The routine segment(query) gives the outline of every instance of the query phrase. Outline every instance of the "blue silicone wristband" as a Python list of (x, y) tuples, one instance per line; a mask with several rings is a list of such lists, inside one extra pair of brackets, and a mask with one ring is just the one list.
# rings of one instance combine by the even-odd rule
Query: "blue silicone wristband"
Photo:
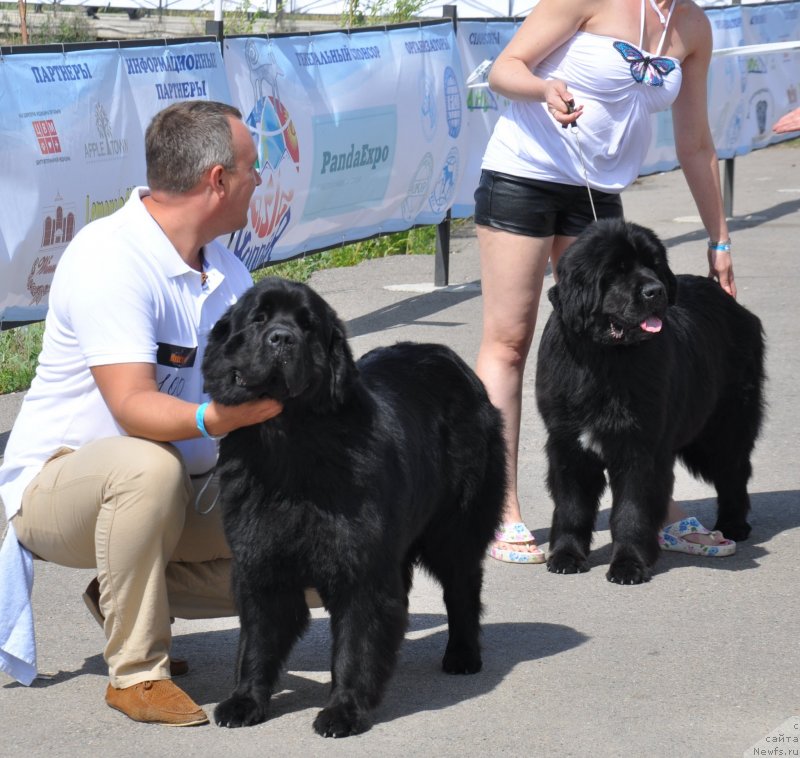
[(730, 240), (726, 241), (715, 242), (709, 239), (708, 245), (709, 249), (716, 251), (726, 252), (730, 252), (731, 248), (731, 244)]
[(203, 436), (209, 439), (216, 440), (220, 437), (216, 437), (208, 433), (204, 423), (204, 416), (209, 404), (207, 401), (198, 406), (195, 416), (196, 420), (196, 426)]

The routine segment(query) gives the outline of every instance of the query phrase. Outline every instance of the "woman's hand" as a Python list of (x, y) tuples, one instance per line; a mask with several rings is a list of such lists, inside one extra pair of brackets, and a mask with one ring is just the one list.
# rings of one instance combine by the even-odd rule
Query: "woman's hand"
[(709, 246), (708, 250), (709, 274), (709, 278), (718, 280), (721, 287), (729, 294), (735, 298), (737, 293), (734, 278), (732, 259), (730, 251), (717, 250)]
[(565, 127), (575, 122), (580, 116), (583, 110), (583, 105), (575, 106), (574, 99), (568, 90), (565, 81), (554, 79), (552, 80), (547, 80), (545, 86), (545, 96), (544, 100), (549, 111), (556, 121)]

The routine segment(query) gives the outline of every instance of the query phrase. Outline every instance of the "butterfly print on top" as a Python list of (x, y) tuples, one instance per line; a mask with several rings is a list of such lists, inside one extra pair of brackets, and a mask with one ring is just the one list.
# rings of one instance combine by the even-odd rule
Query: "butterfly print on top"
[(630, 65), (631, 74), (636, 82), (643, 83), (652, 86), (663, 86), (663, 77), (676, 69), (675, 61), (665, 57), (652, 57), (645, 55), (631, 44), (617, 40), (612, 45)]

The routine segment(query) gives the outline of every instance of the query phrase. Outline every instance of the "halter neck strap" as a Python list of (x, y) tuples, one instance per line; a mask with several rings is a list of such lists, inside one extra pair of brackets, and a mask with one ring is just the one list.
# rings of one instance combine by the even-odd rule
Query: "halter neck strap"
[[(648, 0), (651, 6), (658, 16), (663, 26), (662, 34), (656, 52), (655, 50), (656, 57), (661, 54), (670, 20), (677, 1), (678, 0), (672, 0), (668, 13), (665, 17), (656, 4), (655, 0)], [(645, 24), (645, 0), (641, 0), (641, 12), (640, 39), (639, 48), (643, 51)]]

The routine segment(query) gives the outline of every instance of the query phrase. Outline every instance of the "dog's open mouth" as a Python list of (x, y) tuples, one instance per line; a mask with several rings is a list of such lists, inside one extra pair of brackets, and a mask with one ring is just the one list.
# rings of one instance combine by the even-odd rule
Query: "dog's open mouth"
[(282, 387), (278, 387), (279, 383), (274, 380), (267, 383), (255, 383), (245, 377), (238, 369), (234, 369), (233, 374), (233, 378), (234, 382), (237, 386), (249, 391), (252, 396), (259, 398), (263, 398), (272, 397), (278, 399), (278, 394), (286, 392), (285, 381)]
[(267, 378), (256, 378), (248, 377), (238, 369), (233, 369), (233, 381), (235, 385), (246, 391), (251, 398), (255, 399), (272, 398), (282, 402), (300, 395), (309, 387), (310, 381), (309, 376), (293, 377), (288, 376), (282, 371), (272, 372)]
[[(656, 316), (649, 316), (636, 327), (647, 333), (654, 334), (661, 331), (663, 324), (662, 320)], [(610, 329), (610, 333), (613, 339), (620, 340), (624, 338), (626, 328), (609, 319)]]

